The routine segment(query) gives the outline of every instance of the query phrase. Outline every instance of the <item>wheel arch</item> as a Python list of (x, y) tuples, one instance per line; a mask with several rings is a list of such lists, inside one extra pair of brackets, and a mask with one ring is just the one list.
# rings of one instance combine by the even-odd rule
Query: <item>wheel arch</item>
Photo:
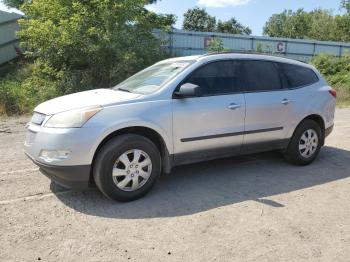
[(310, 114), (302, 119), (298, 124), (294, 130), (293, 135), (293, 137), (295, 132), (299, 126), (303, 121), (308, 119), (311, 120), (315, 121), (320, 126), (322, 134), (322, 138), (321, 145), (324, 145), (325, 137), (325, 121), (322, 117), (321, 115), (317, 114)]
[(143, 136), (151, 140), (156, 146), (159, 150), (161, 155), (162, 172), (166, 173), (170, 173), (172, 164), (172, 160), (166, 143), (164, 139), (159, 132), (149, 127), (143, 126), (127, 126), (129, 127), (124, 127), (113, 131), (104, 137), (97, 147), (94, 153), (92, 161), (93, 166), (96, 158), (96, 157), (103, 146), (104, 145), (113, 138), (125, 134), (134, 134)]

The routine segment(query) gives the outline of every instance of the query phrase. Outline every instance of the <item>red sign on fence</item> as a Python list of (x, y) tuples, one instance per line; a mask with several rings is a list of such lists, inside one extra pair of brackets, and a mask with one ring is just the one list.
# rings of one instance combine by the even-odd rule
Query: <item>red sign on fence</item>
[(207, 37), (205, 37), (204, 40), (204, 48), (208, 48), (210, 43), (212, 39), (213, 38)]

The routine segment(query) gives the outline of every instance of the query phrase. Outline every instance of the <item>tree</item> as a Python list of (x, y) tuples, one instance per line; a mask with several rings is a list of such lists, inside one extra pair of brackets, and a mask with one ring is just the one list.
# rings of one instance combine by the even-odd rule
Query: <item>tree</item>
[(335, 32), (336, 30), (336, 22), (330, 11), (318, 9), (314, 9), (316, 10), (312, 11), (308, 14), (309, 16), (308, 23), (309, 21), (309, 30), (306, 34), (307, 38), (320, 40), (323, 41), (333, 41), (340, 40), (338, 36), (337, 36)]
[(350, 13), (350, 0), (341, 0), (341, 8), (342, 8), (346, 9), (347, 13)]
[(349, 41), (350, 36), (349, 32), (350, 32), (349, 14), (333, 16), (331, 11), (319, 9), (316, 9), (310, 12), (306, 12), (302, 9), (300, 9), (295, 12), (287, 10), (279, 14), (272, 15), (266, 23), (262, 34), (274, 37), (280, 37), (306, 39), (313, 39), (325, 41)]
[(281, 13), (272, 15), (266, 23), (263, 29), (263, 34), (273, 37), (301, 38), (305, 38), (309, 29), (309, 25), (307, 13), (302, 9), (298, 9), (295, 13), (291, 10), (285, 10)]
[(146, 9), (146, 10), (143, 11), (147, 14), (148, 18), (148, 22), (151, 24), (157, 25), (159, 29), (163, 29), (170, 30), (176, 22), (177, 18), (175, 15), (171, 14), (157, 14)]
[[(23, 5), (26, 0), (3, 0), (3, 3), (9, 7), (20, 9), (20, 6)], [(157, 0), (146, 0), (145, 3), (146, 4), (152, 4), (157, 2)], [(30, 1), (32, 0), (27, 0)]]
[(335, 24), (336, 24), (335, 28), (334, 35), (338, 37), (335, 38), (340, 41), (344, 41), (349, 42), (350, 40), (350, 0), (341, 0), (341, 7), (345, 9), (347, 13), (343, 15), (336, 15), (335, 20)]
[(58, 0), (36, 0), (27, 2), (21, 7), (26, 16), (19, 21), (21, 29), (18, 33), (27, 56), (35, 61), (36, 71), (40, 76), (55, 79), (61, 83), (61, 87), (65, 93), (87, 88), (106, 87), (111, 86), (133, 73), (163, 57), (163, 53), (160, 49), (160, 40), (153, 35), (153, 28), (165, 29), (173, 23), (173, 18), (166, 16), (159, 17), (144, 8), (146, 0), (125, 0), (121, 1), (109, 0), (93, 0), (89, 1), (81, 0), (66, 1)]
[(223, 21), (219, 20), (216, 24), (216, 18), (208, 14), (204, 8), (196, 7), (188, 10), (184, 15), (184, 19), (182, 29), (191, 31), (208, 32), (215, 32), (235, 34), (240, 34), (249, 35), (251, 34), (251, 30), (249, 27), (245, 26), (238, 22), (235, 18), (231, 18), (231, 19), (227, 21)]
[(335, 29), (333, 33), (335, 37), (333, 38), (338, 41), (350, 42), (350, 14), (345, 14), (347, 15), (337, 15), (335, 18)]
[(190, 9), (184, 14), (183, 29), (186, 30), (192, 31), (207, 32), (211, 32), (215, 31), (216, 27), (216, 18), (212, 16), (209, 15), (204, 8), (194, 7), (196, 8)]
[(251, 30), (249, 27), (245, 26), (244, 26), (240, 23), (234, 18), (231, 18), (231, 19), (227, 21), (223, 21), (223, 23), (220, 19), (218, 22), (216, 31), (218, 32), (225, 33), (235, 34), (250, 35), (252, 31)]
[(279, 14), (273, 14), (265, 24), (265, 25), (263, 28), (263, 34), (272, 37), (284, 37), (286, 33), (285, 32), (285, 27), (287, 23), (287, 10), (285, 10), (285, 11)]

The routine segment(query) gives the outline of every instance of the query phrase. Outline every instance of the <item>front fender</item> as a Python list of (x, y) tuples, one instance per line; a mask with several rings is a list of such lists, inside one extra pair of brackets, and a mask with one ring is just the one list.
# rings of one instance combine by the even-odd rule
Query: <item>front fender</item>
[(101, 143), (105, 139), (110, 135), (115, 132), (122, 129), (132, 127), (141, 127), (148, 128), (153, 130), (159, 134), (163, 140), (167, 149), (170, 154), (172, 153), (172, 141), (169, 137), (164, 129), (154, 123), (144, 121), (137, 119), (129, 119), (126, 121), (124, 120), (120, 122), (117, 122), (105, 129), (103, 131), (99, 137), (99, 139), (95, 141), (91, 149), (90, 155), (91, 163), (92, 161), (96, 151)]

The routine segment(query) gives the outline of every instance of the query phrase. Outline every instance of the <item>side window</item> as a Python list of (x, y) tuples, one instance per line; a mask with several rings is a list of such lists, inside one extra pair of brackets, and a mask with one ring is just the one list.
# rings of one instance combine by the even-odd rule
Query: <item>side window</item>
[(273, 62), (265, 61), (257, 61), (253, 60), (251, 61), (248, 60), (240, 62), (241, 66), (240, 65), (241, 76), (239, 81), (242, 88), (244, 88), (246, 91), (257, 92), (261, 91), (278, 90), (283, 88), (280, 77), (279, 72), (276, 66)]
[(286, 78), (288, 84), (288, 88), (295, 88), (303, 86), (310, 85), (317, 82), (319, 80), (317, 76), (314, 71), (308, 68), (290, 64), (285, 64), (281, 63), (279, 65)]
[(200, 87), (202, 96), (211, 95), (228, 94), (234, 92), (235, 75), (233, 61), (220, 61), (216, 62), (213, 62), (203, 66), (198, 69), (187, 78), (185, 82), (197, 85)]

